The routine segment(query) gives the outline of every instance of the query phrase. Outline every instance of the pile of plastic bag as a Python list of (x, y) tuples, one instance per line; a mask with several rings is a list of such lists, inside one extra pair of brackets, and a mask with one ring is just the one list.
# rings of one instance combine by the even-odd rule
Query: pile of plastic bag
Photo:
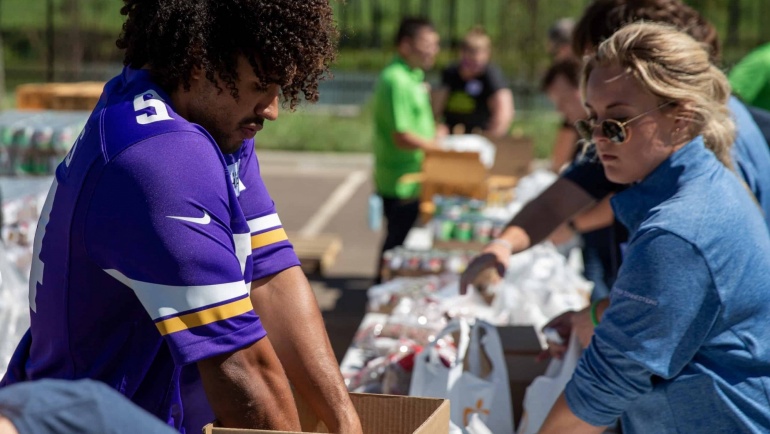
[(38, 219), (53, 177), (4, 177), (0, 178), (3, 198), (2, 211), (3, 216), (2, 239), (0, 246), (0, 378), (4, 375), (11, 357), (19, 341), (29, 326), (29, 302), (28, 298), (29, 276), (32, 260), (33, 245)]
[[(487, 289), (487, 295), (473, 290), (463, 295), (459, 295), (459, 276), (450, 274), (415, 278), (399, 278), (368, 289), (369, 310), (380, 314), (369, 314), (355, 337), (342, 368), (349, 390), (358, 392), (400, 394), (406, 393), (415, 357), (454, 318), (481, 319), (496, 326), (531, 325), (539, 332), (549, 319), (565, 311), (582, 309), (587, 304), (592, 287), (552, 244), (545, 243), (511, 257), (506, 275), (499, 283)], [(454, 358), (455, 344), (450, 337), (439, 343), (442, 358), (448, 365)]]

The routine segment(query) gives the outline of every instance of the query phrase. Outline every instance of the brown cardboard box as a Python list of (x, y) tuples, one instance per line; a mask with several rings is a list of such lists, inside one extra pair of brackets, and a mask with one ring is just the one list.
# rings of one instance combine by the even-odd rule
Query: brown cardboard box
[[(360, 418), (364, 434), (445, 434), (449, 431), (450, 410), (449, 401), (442, 399), (350, 393), (350, 396)], [(298, 402), (298, 409), (303, 432), (318, 433), (328, 433), (323, 423), (318, 420), (308, 406), (302, 402)], [(203, 430), (203, 434), (243, 434), (266, 433), (272, 434), (289, 433), (284, 431), (238, 429), (219, 428), (208, 423)]]
[(500, 138), (489, 138), (496, 145), (496, 153), (494, 165), (489, 172), (490, 175), (497, 175), (522, 177), (526, 175), (530, 172), (530, 167), (534, 157), (534, 145), (532, 139), (525, 136), (520, 137), (508, 136)]

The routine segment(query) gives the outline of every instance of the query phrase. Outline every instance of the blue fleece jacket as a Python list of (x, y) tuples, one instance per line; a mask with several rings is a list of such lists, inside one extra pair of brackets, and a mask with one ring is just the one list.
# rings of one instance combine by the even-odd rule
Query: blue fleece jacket
[(625, 433), (770, 433), (770, 237), (758, 208), (736, 175), (723, 167), (698, 137), (671, 156), (642, 181), (611, 199), (615, 214), (628, 228), (631, 236), (624, 261), (610, 295), (611, 301), (565, 392), (568, 405), (580, 419), (597, 426), (611, 425), (621, 415)]

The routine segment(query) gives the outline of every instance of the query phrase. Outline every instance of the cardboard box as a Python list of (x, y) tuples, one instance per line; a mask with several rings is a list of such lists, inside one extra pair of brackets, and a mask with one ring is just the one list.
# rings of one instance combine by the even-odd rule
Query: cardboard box
[[(450, 409), (449, 400), (440, 399), (351, 393), (350, 397), (361, 421), (364, 434), (445, 434), (449, 431)], [(312, 411), (305, 403), (297, 401), (303, 432), (318, 433), (329, 433), (324, 424), (317, 419)], [(278, 434), (289, 432), (281, 431), (220, 428), (208, 423), (203, 430), (203, 434), (246, 434), (263, 433)]]
[(524, 136), (520, 137), (508, 136), (500, 138), (489, 138), (495, 144), (496, 152), (495, 162), (488, 174), (493, 175), (523, 177), (529, 173), (531, 168), (531, 164), (534, 158), (534, 146), (532, 138)]

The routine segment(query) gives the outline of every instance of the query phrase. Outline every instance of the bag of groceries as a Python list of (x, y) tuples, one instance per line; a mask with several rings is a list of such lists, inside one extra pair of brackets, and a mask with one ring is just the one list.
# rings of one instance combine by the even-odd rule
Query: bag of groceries
[[(495, 326), (480, 320), (470, 323), (467, 319), (459, 318), (449, 323), (437, 336), (416, 358), (410, 389), (410, 395), (450, 399), (451, 426), (450, 433), (461, 432), (470, 434), (505, 433), (513, 433), (513, 419), (508, 378), (501, 342)], [(440, 349), (442, 340), (448, 340), (452, 335), (456, 336), (456, 353), (453, 358)]]

